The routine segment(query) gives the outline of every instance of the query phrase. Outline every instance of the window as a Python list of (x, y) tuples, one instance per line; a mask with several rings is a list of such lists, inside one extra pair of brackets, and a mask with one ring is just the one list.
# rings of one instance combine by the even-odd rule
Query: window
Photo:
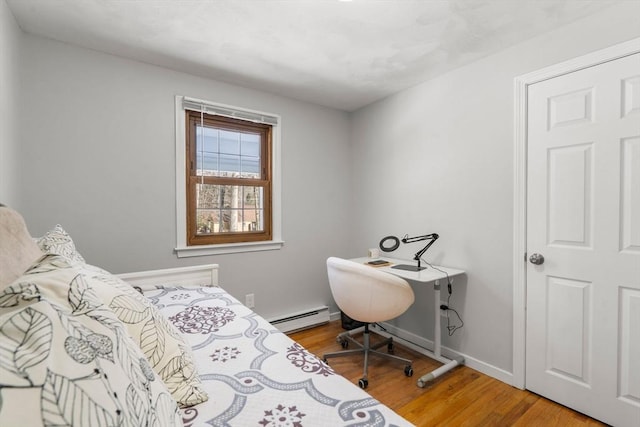
[(187, 153), (187, 240), (189, 245), (228, 243), (271, 240), (271, 141), (272, 125), (212, 115), (194, 111), (186, 111), (187, 131), (186, 149)]
[(176, 141), (177, 245), (176, 250), (178, 257), (261, 250), (279, 249), (284, 244), (281, 240), (279, 136), (279, 116), (243, 109), (180, 96), (176, 96)]

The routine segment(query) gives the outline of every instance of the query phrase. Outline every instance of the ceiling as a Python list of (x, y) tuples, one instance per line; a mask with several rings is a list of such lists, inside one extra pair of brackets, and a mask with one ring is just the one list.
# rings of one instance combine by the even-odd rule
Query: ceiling
[(615, 0), (233, 0), (6, 0), (23, 31), (65, 42), (198, 75), (348, 111), (352, 111), (391, 94), (483, 57), (611, 6)]

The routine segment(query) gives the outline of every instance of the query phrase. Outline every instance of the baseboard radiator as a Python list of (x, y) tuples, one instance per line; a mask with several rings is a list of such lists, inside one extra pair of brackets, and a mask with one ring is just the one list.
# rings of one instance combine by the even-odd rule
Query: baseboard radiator
[(311, 310), (293, 313), (284, 317), (269, 320), (269, 322), (282, 332), (286, 333), (311, 327), (329, 322), (330, 318), (329, 308), (327, 306), (323, 306)]

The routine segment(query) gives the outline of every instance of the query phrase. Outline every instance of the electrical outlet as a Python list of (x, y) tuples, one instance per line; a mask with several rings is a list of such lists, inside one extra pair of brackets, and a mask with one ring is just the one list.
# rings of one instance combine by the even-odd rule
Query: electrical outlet
[(255, 306), (255, 297), (253, 293), (245, 295), (245, 305), (249, 308), (254, 308)]

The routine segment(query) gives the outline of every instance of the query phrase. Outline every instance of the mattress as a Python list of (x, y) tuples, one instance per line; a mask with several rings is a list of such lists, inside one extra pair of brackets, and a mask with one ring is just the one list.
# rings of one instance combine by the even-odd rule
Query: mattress
[(191, 346), (198, 372), (209, 397), (208, 401), (182, 410), (183, 421), (186, 427), (206, 426), (410, 426), (410, 423), (323, 363), (320, 359), (279, 331), (220, 287), (184, 287), (164, 286), (144, 291), (145, 296), (182, 332)]

